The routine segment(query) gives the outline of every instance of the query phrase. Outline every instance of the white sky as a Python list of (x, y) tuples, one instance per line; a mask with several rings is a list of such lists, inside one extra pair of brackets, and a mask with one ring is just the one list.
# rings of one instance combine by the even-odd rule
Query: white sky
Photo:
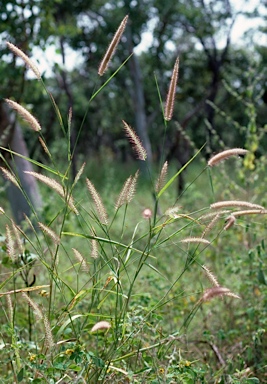
[[(232, 43), (239, 45), (243, 45), (247, 43), (244, 42), (244, 36), (246, 32), (252, 28), (256, 29), (260, 26), (266, 26), (265, 20), (261, 17), (250, 19), (242, 15), (238, 15), (235, 23), (233, 27), (231, 35), (231, 39)], [(256, 7), (260, 13), (267, 16), (266, 8), (260, 6), (260, 0), (232, 0), (231, 3), (235, 11), (252, 12)], [(143, 38), (141, 43), (135, 48), (135, 52), (139, 53), (148, 48), (152, 45), (153, 40), (153, 36), (151, 32), (148, 31), (143, 33)], [(267, 34), (257, 33), (257, 37), (253, 40), (257, 39), (257, 44), (263, 45), (267, 45)], [(222, 47), (225, 43), (225, 39), (222, 39)], [(151, 27), (153, 28), (153, 22)]]

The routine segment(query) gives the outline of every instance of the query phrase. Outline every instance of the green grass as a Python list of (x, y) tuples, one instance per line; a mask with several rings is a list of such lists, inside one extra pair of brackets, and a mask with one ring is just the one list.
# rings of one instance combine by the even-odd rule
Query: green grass
[[(46, 165), (40, 165), (42, 173), (58, 183), (53, 186), (39, 182), (45, 204), (41, 213), (33, 212), (33, 216), (18, 226), (12, 220), (5, 201), (5, 212), (0, 216), (1, 236), (1, 291), (0, 298), (3, 315), (0, 322), (0, 375), (3, 383), (144, 383), (253, 383), (266, 382), (266, 330), (267, 314), (265, 214), (240, 216), (229, 230), (223, 230), (228, 216), (239, 209), (235, 207), (217, 217), (217, 221), (212, 221), (214, 216), (202, 216), (211, 213), (210, 204), (222, 200), (244, 200), (263, 205), (266, 179), (259, 160), (256, 170), (251, 170), (251, 161), (233, 158), (209, 170), (201, 153), (191, 159), (185, 172), (185, 190), (179, 197), (176, 188), (178, 170), (171, 164), (166, 180), (157, 192), (154, 187), (160, 171), (152, 170), (150, 181), (139, 176), (135, 193), (126, 190), (122, 206), (116, 210), (115, 205), (126, 178), (137, 173), (138, 163), (118, 164), (102, 158), (89, 161), (78, 182), (71, 182), (71, 153), (67, 151), (65, 161), (53, 161), (53, 155)], [(68, 127), (64, 127), (58, 109), (54, 106), (62, 129), (66, 151), (70, 149)], [(104, 320), (104, 327), (92, 333), (92, 327)], [(152, 214), (150, 218), (143, 218), (144, 209), (150, 208)], [(31, 227), (31, 219), (42, 224), (40, 229)], [(221, 286), (229, 290), (218, 296)], [(89, 184), (86, 177), (96, 186), (96, 192)], [(197, 237), (196, 243), (187, 239)], [(205, 272), (203, 264), (212, 272)], [(202, 237), (211, 243), (202, 243)], [(210, 293), (210, 300), (204, 300)], [(233, 293), (241, 298), (232, 297)]]
[[(153, 206), (152, 192), (147, 183), (141, 182), (125, 219), (123, 209), (119, 212), (108, 232), (98, 221), (83, 179), (78, 183), (77, 200), (82, 208), (78, 217), (69, 213), (64, 220), (63, 234), (56, 264), (52, 270), (55, 244), (38, 231), (36, 239), (32, 233), (24, 248), (37, 255), (34, 264), (12, 263), (5, 258), (2, 267), (2, 276), (10, 276), (10, 268), (13, 272), (29, 270), (29, 279), (36, 275), (35, 285), (53, 285), (52, 298), (47, 287), (42, 297), (34, 290), (30, 295), (33, 301), (45, 309), (49, 317), (55, 344), (48, 350), (44, 345), (44, 334), (42, 322), (36, 321), (34, 313), (29, 313), (18, 294), (10, 296), (15, 310), (11, 325), (4, 297), (1, 303), (6, 312), (6, 320), (2, 321), (3, 354), (2, 377), (7, 383), (15, 373), (18, 381), (23, 372), (23, 380), (30, 380), (35, 374), (35, 382), (55, 382), (65, 375), (68, 381), (79, 375), (90, 382), (143, 382), (204, 382), (228, 380), (244, 376), (248, 382), (250, 376), (263, 378), (264, 332), (266, 325), (264, 306), (261, 299), (267, 292), (264, 280), (264, 221), (261, 217), (240, 219), (231, 231), (221, 232), (225, 220), (220, 221), (208, 236), (212, 242), (211, 246), (199, 244), (180, 244), (180, 239), (189, 236), (199, 236), (203, 228), (194, 220), (208, 210), (212, 193), (202, 193), (207, 186), (207, 170), (192, 184), (200, 168), (198, 159), (186, 175), (186, 190), (183, 196), (177, 200), (175, 187), (168, 190), (160, 205), (162, 212), (176, 202), (184, 216), (162, 227), (164, 217), (156, 223), (154, 238), (149, 234), (153, 228), (150, 221), (142, 217), (142, 209)], [(197, 303), (205, 288), (210, 286), (201, 269), (202, 264), (208, 265), (222, 285), (241, 295), (243, 300), (229, 298), (215, 299), (198, 307)], [(56, 213), (59, 209), (60, 198), (51, 198), (51, 190), (42, 186), (43, 195), (48, 197), (44, 220), (56, 231), (61, 227), (62, 219)], [(96, 180), (103, 195), (103, 200), (111, 217), (122, 180), (104, 187)], [(97, 238), (106, 239), (104, 243), (99, 239), (99, 258), (95, 260), (90, 257), (91, 247), (89, 236), (92, 221), (97, 229)], [(18, 272), (1, 290), (5, 291), (25, 287), (25, 281)], [(90, 329), (99, 320), (110, 321), (111, 328), (98, 334), (91, 334)], [(77, 248), (89, 264), (89, 272), (83, 272), (80, 265), (73, 255), (72, 248)], [(8, 360), (13, 356), (15, 360), (18, 353), (20, 362), (13, 364), (13, 374)], [(115, 164), (112, 173), (119, 174), (120, 165)], [(135, 250), (127, 255), (131, 241)], [(29, 315), (32, 320), (31, 336), (29, 334)], [(148, 238), (150, 248), (148, 256), (141, 252), (148, 252)], [(144, 262), (136, 278), (142, 258)], [(1, 251), (7, 253), (4, 242)], [(220, 171), (216, 170), (217, 176), (220, 181)], [(67, 236), (64, 231), (77, 235)], [(13, 343), (7, 342), (11, 336)]]

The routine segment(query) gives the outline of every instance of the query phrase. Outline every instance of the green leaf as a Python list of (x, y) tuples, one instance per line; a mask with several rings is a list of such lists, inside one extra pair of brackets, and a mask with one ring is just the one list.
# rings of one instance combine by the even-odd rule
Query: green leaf
[(258, 280), (260, 284), (262, 284), (267, 285), (265, 276), (262, 270), (263, 269), (259, 269), (258, 274)]
[(19, 372), (17, 376), (18, 383), (19, 382), (21, 382), (23, 380), (24, 376), (24, 368), (22, 368)]
[(46, 170), (51, 173), (57, 175), (62, 178), (65, 179), (66, 179), (66, 175), (64, 175), (55, 170), (48, 166), (30, 158), (26, 156), (22, 155), (7, 148), (0, 146), (0, 150), (4, 151), (21, 158), (41, 168)]
[(77, 372), (81, 371), (82, 368), (79, 366), (75, 364), (71, 364), (69, 367), (69, 369), (73, 370), (73, 371)]

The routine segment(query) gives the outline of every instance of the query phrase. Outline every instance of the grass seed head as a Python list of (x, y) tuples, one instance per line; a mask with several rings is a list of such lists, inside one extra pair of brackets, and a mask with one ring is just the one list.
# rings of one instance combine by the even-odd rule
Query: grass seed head
[(213, 229), (220, 217), (220, 213), (217, 213), (212, 219), (206, 227), (203, 232), (201, 237), (204, 237)]
[(17, 258), (17, 255), (15, 249), (15, 243), (12, 237), (12, 233), (10, 228), (8, 224), (6, 226), (6, 247), (8, 256), (9, 256), (13, 263), (14, 262), (15, 262)]
[(44, 151), (50, 158), (52, 157), (50, 152), (44, 140), (40, 137), (38, 138), (41, 145)]
[(248, 150), (240, 148), (234, 148), (232, 149), (226, 150), (219, 153), (210, 158), (209, 162), (208, 160), (208, 165), (211, 167), (218, 164), (224, 160), (227, 159), (232, 156), (241, 155), (245, 155), (248, 151)]
[(39, 123), (35, 117), (32, 114), (19, 104), (9, 99), (5, 99), (5, 100), (10, 107), (16, 111), (17, 111), (20, 116), (31, 126), (33, 130), (37, 132), (41, 130), (41, 127)]
[(116, 210), (120, 208), (123, 205), (127, 203), (129, 195), (129, 193), (133, 179), (132, 176), (129, 176), (125, 182), (120, 192), (116, 202), (115, 207)]
[(10, 51), (12, 51), (16, 56), (21, 58), (24, 62), (33, 72), (39, 81), (41, 78), (41, 74), (38, 68), (37, 67), (26, 54), (13, 44), (9, 42), (6, 42), (6, 44)]
[(23, 292), (22, 291), (22, 296), (28, 303), (33, 310), (36, 316), (39, 320), (43, 319), (43, 315), (44, 316), (41, 309), (31, 298), (27, 293)]
[(217, 280), (217, 279), (213, 273), (204, 265), (202, 265), (202, 267), (204, 270), (206, 275), (210, 281), (213, 286), (218, 287), (220, 286)]
[(52, 332), (51, 326), (49, 321), (46, 315), (44, 313), (43, 318), (44, 325), (45, 331), (45, 343), (46, 347), (50, 349), (51, 348), (54, 346), (54, 342)]
[(75, 257), (80, 264), (81, 266), (82, 271), (87, 272), (89, 272), (89, 266), (85, 259), (84, 258), (78, 250), (74, 248), (72, 248), (72, 249), (74, 253)]
[(164, 119), (168, 121), (172, 119), (174, 107), (175, 98), (178, 79), (179, 67), (179, 58), (177, 58), (174, 66), (170, 83), (166, 101), (164, 113)]
[(207, 239), (195, 237), (187, 237), (189, 238), (185, 238), (181, 240), (180, 241), (180, 242), (185, 243), (197, 243), (210, 244), (210, 240), (209, 242)]
[(218, 209), (230, 207), (244, 207), (253, 209), (257, 209), (265, 211), (265, 209), (264, 207), (257, 204), (255, 204), (245, 201), (232, 200), (228, 201), (222, 201), (211, 204), (210, 207), (212, 209)]
[(80, 214), (75, 206), (73, 198), (70, 194), (66, 196), (65, 190), (64, 190), (63, 186), (53, 179), (41, 174), (35, 172), (29, 171), (25, 171), (23, 172), (31, 175), (51, 188), (57, 193), (64, 199), (71, 210), (77, 215)]
[(107, 225), (108, 224), (108, 220), (107, 213), (101, 198), (97, 191), (96, 190), (92, 182), (87, 178), (86, 181), (87, 187), (95, 204), (96, 209), (98, 213), (98, 216), (101, 222), (102, 223)]
[(3, 167), (0, 167), (0, 171), (1, 170), (4, 177), (10, 181), (18, 188), (20, 188), (19, 184), (14, 174), (7, 169)]
[(12, 301), (11, 296), (9, 293), (8, 295), (6, 295), (7, 306), (8, 312), (8, 317), (11, 324), (13, 321), (14, 314)]
[[(98, 257), (98, 244), (97, 240), (93, 238), (92, 240), (91, 238), (91, 256), (93, 259), (97, 259)], [(94, 228), (92, 228), (91, 236), (92, 235), (94, 238), (96, 235)]]
[(124, 130), (125, 128), (126, 135), (131, 143), (136, 154), (138, 159), (141, 160), (145, 161), (147, 157), (147, 153), (135, 131), (123, 120)]
[(168, 163), (167, 161), (164, 163), (159, 176), (156, 183), (155, 188), (156, 193), (159, 193), (163, 187), (164, 186), (167, 173), (168, 169)]
[(226, 223), (224, 227), (224, 230), (228, 230), (230, 228), (235, 224), (236, 220), (235, 216), (231, 214), (232, 215), (229, 215), (226, 219)]
[(100, 321), (98, 322), (92, 327), (91, 332), (95, 332), (99, 330), (108, 330), (111, 326), (111, 324), (109, 322), (105, 321)]
[(38, 222), (38, 224), (41, 230), (51, 238), (56, 245), (59, 245), (61, 241), (60, 237), (52, 230), (47, 226), (45, 225), (40, 222)]
[(210, 301), (212, 299), (218, 297), (229, 296), (240, 299), (240, 297), (232, 292), (227, 288), (219, 286), (214, 286), (216, 287), (209, 288), (205, 290), (203, 295), (201, 299), (202, 302)]
[(105, 73), (114, 54), (118, 44), (125, 29), (127, 23), (128, 17), (128, 16), (129, 15), (125, 16), (115, 34), (103, 58), (99, 66), (98, 73), (101, 76)]
[(231, 215), (235, 217), (235, 218), (238, 217), (247, 215), (262, 214), (267, 214), (267, 210), (259, 209), (249, 209), (251, 210), (247, 209), (249, 210), (242, 210), (234, 212), (233, 211)]
[(83, 173), (86, 163), (84, 162), (79, 170), (76, 175), (73, 183), (73, 186), (76, 185)]

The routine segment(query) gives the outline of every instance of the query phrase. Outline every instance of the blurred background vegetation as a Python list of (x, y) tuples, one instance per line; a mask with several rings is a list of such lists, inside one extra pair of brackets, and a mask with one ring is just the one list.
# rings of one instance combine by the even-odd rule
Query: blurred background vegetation
[[(0, 66), (0, 98), (13, 98), (29, 109), (40, 121), (46, 141), (59, 158), (63, 150), (59, 138), (59, 129), (53, 107), (45, 95), (40, 83), (33, 80), (18, 58), (8, 51), (5, 42), (10, 41), (39, 63), (47, 87), (52, 93), (63, 116), (67, 116), (69, 108), (73, 107), (72, 144), (80, 135), (75, 154), (73, 172), (77, 170), (77, 161), (95, 158), (125, 162), (131, 159), (131, 152), (122, 131), (121, 120), (127, 118), (127, 122), (135, 128), (148, 152), (150, 162), (165, 159), (183, 165), (194, 152), (194, 146), (198, 148), (206, 142), (205, 150), (208, 155), (225, 147), (246, 146), (247, 138), (242, 127), (246, 126), (250, 118), (245, 112), (244, 106), (238, 98), (253, 100), (258, 125), (263, 127), (265, 123), (267, 95), (265, 70), (267, 57), (266, 45), (262, 45), (266, 31), (263, 27), (267, 13), (265, 1), (254, 2), (221, 0), (211, 1), (196, 0), (176, 1), (139, 0), (106, 1), (56, 0), (1, 1), (0, 25), (1, 49), (2, 58)], [(126, 13), (130, 16), (127, 29), (107, 74), (106, 79), (134, 52), (133, 56), (103, 91), (102, 97), (96, 98), (89, 104), (88, 115), (83, 119), (92, 93), (106, 80), (97, 76), (97, 68), (109, 42)], [(178, 55), (180, 59), (179, 83), (173, 121), (168, 127), (164, 151), (161, 144), (165, 131), (157, 86), (163, 99), (166, 94), (174, 62)], [(45, 161), (42, 150), (30, 133), (24, 131), (24, 135), (31, 156), (40, 161)], [(262, 139), (257, 149), (257, 156), (266, 151), (266, 139)], [(244, 25), (248, 26), (245, 33), (240, 35), (239, 29), (245, 30)], [(251, 19), (257, 27), (250, 30)]]

